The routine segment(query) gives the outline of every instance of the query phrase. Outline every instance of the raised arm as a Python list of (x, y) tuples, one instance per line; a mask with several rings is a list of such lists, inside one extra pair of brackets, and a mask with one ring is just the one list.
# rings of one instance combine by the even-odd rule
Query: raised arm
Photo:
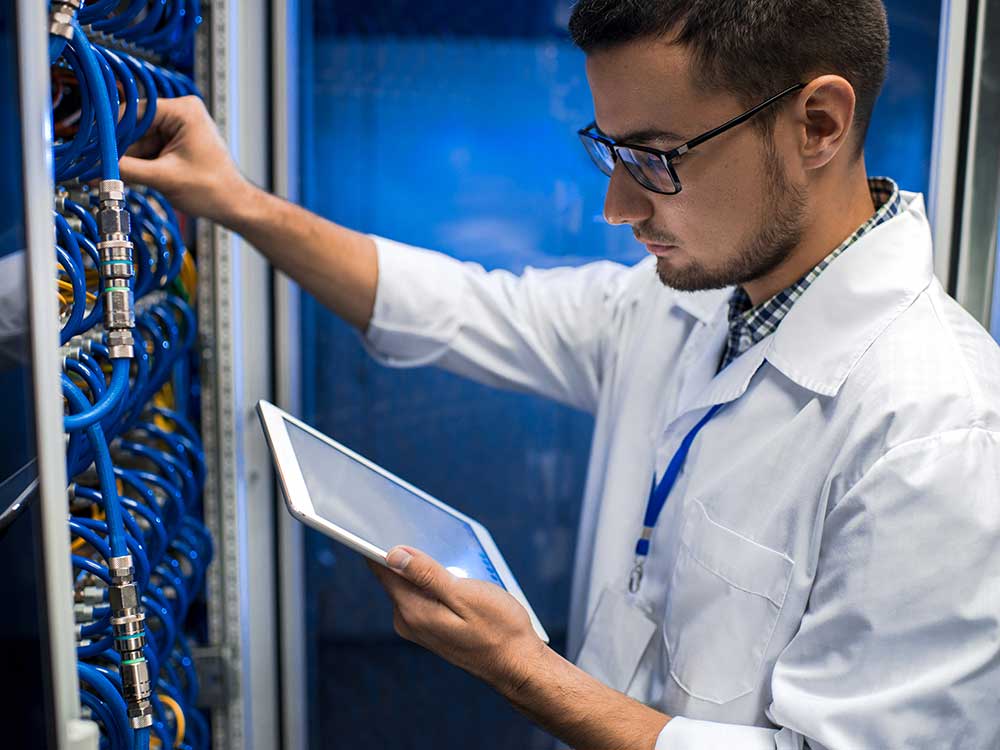
[(121, 161), (122, 179), (147, 185), (161, 191), (176, 208), (188, 214), (213, 220), (242, 235), (265, 255), (273, 265), (288, 275), (328, 308), (361, 331), (366, 330), (373, 314), (378, 271), (375, 243), (369, 237), (326, 220), (302, 208), (267, 193), (248, 181), (236, 167), (220, 134), (200, 99), (192, 96), (158, 101), (156, 116), (148, 134)]
[[(337, 225), (261, 190), (241, 175), (200, 99), (194, 96), (160, 101), (151, 131), (120, 161), (123, 178), (159, 189), (179, 211), (213, 220), (241, 234), (270, 260), (328, 308), (364, 333), (369, 351), (384, 364), (399, 367), (435, 365), (487, 384), (540, 394), (591, 412), (597, 407), (601, 383), (613, 359), (627, 317), (625, 301), (630, 269), (605, 261), (574, 269), (529, 270), (519, 276), (503, 271), (486, 272), (481, 266), (387, 240), (378, 240)], [(645, 269), (645, 277), (654, 279), (651, 269)]]

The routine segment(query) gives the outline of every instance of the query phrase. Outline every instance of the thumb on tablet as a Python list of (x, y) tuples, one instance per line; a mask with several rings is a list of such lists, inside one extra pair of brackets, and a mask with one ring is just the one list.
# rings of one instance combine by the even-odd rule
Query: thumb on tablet
[(399, 572), (403, 572), (411, 561), (413, 556), (406, 547), (394, 547), (387, 555), (387, 562), (389, 567)]
[(386, 560), (389, 567), (418, 588), (429, 593), (439, 595), (456, 579), (452, 574), (427, 554), (409, 547), (398, 546), (389, 551)]

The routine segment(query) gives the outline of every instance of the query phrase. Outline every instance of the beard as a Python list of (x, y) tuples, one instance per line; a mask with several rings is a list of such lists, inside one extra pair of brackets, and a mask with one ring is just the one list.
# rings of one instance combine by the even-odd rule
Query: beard
[(789, 180), (771, 139), (767, 138), (765, 150), (762, 193), (765, 199), (756, 231), (743, 244), (739, 251), (718, 268), (709, 268), (695, 260), (682, 267), (674, 267), (667, 258), (657, 258), (657, 275), (663, 284), (679, 291), (690, 292), (724, 288), (749, 282), (767, 275), (784, 262), (800, 242), (803, 234), (803, 220), (807, 204), (805, 190)]

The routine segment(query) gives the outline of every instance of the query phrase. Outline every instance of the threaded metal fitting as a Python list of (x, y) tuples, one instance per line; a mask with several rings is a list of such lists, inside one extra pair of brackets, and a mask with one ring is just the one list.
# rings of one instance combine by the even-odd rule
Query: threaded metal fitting
[(90, 605), (104, 604), (104, 588), (96, 586), (86, 586), (81, 590), (74, 592), (74, 599), (76, 602)]
[(106, 201), (125, 201), (125, 186), (123, 181), (119, 180), (102, 180), (99, 184), (99, 196), (102, 204)]
[(125, 329), (111, 330), (106, 334), (107, 346), (110, 358), (115, 359), (130, 359), (134, 357), (134, 339), (131, 330), (127, 328)]
[(152, 707), (149, 700), (151, 692), (148, 664), (142, 656), (134, 659), (123, 659), (120, 668), (123, 692), (127, 705), (128, 715), (133, 728), (143, 728), (152, 725)]
[(98, 212), (97, 219), (99, 233), (103, 236), (112, 234), (127, 235), (131, 232), (131, 220), (130, 213), (122, 206), (104, 206), (102, 200), (102, 206)]
[(55, 5), (51, 15), (50, 30), (50, 34), (62, 37), (68, 40), (72, 40), (73, 36), (73, 25), (74, 17), (71, 13), (67, 12), (63, 5)]
[[(134, 295), (132, 289), (125, 285), (105, 286), (103, 298), (104, 305), (103, 314), (104, 327), (109, 334), (123, 329), (127, 332), (134, 327)], [(104, 282), (105, 284), (114, 283), (123, 283), (118, 279), (111, 279)]]
[(73, 608), (74, 614), (74, 621), (77, 623), (86, 623), (93, 620), (93, 605), (82, 603), (75, 603)]
[(153, 722), (153, 711), (151, 702), (148, 699), (129, 706), (128, 713), (131, 725), (135, 729), (140, 729), (152, 726)]
[(108, 561), (109, 572), (113, 586), (121, 586), (133, 583), (134, 574), (133, 561), (131, 555), (123, 555), (125, 556), (113, 557)]
[(71, 41), (73, 37), (73, 25), (76, 15), (82, 4), (82, 0), (59, 0), (52, 4), (50, 18), (50, 33), (59, 36)]
[(136, 611), (139, 606), (139, 598), (137, 586), (134, 582), (128, 584), (112, 586), (109, 591), (109, 603), (111, 607), (113, 615), (117, 617), (123, 613), (129, 611)]

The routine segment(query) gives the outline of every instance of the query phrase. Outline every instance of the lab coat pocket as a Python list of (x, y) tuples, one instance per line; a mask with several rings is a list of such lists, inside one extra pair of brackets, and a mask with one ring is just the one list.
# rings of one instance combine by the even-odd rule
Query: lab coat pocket
[(668, 591), (663, 631), (670, 662), (670, 676), (691, 697), (717, 704), (727, 703), (751, 692), (758, 683), (766, 651), (784, 602), (794, 564), (786, 555), (759, 544), (713, 521), (702, 503), (696, 500), (683, 526), (679, 551)]

